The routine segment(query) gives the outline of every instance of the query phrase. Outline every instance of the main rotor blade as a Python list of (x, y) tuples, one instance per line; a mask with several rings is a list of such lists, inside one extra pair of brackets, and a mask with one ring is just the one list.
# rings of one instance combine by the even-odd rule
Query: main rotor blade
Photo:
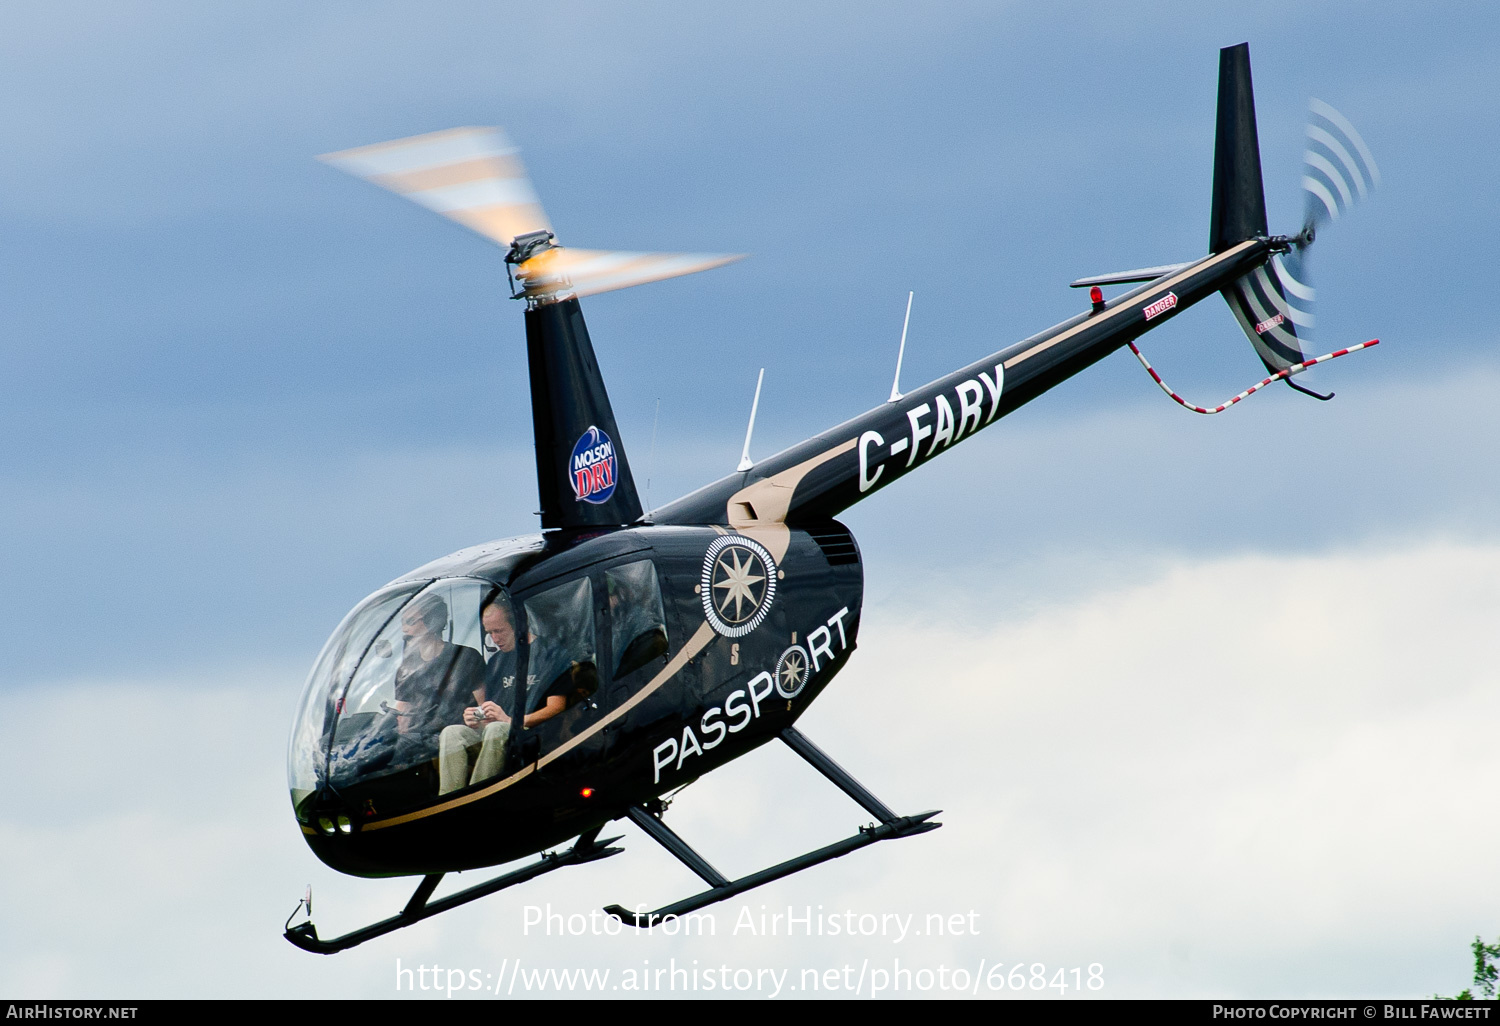
[(469, 127), (446, 130), (322, 155), (317, 159), (381, 186), (466, 227), (508, 249), (517, 236), (551, 228), (514, 146), (498, 128)]
[(588, 250), (559, 247), (547, 251), (522, 263), (517, 270), (517, 277), (529, 293), (569, 292), (580, 297), (689, 274), (725, 265), (743, 258), (743, 254), (687, 254)]

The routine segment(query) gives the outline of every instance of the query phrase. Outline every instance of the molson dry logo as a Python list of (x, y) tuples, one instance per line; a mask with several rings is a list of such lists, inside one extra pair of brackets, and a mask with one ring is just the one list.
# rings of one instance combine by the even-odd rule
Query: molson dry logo
[(617, 462), (614, 445), (609, 436), (593, 425), (575, 443), (570, 459), (570, 476), (576, 499), (593, 504), (602, 504), (612, 497), (617, 481)]

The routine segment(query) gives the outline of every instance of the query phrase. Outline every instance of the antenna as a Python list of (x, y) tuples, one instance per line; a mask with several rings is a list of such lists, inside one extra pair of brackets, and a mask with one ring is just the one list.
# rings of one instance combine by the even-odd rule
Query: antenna
[(899, 389), (899, 381), (911, 309), (914, 292), (909, 292), (908, 301), (898, 354), (898, 359), (889, 402), (897, 402), (903, 397)]
[(761, 368), (759, 374), (745, 441), (741, 459), (736, 469), (739, 473), (750, 470), (754, 465), (749, 454), (750, 445), (764, 374), (764, 368)]
[(653, 429), (650, 450), (648, 457), (646, 488), (647, 508), (651, 508), (650, 490), (652, 474), (654, 470), (654, 452), (661, 401), (659, 396), (656, 401), (653, 422)]

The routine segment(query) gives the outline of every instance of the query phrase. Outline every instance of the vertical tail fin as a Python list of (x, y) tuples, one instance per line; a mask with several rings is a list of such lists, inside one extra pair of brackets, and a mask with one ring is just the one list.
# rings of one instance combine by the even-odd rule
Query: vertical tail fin
[(540, 505), (543, 529), (581, 529), (627, 524), (639, 518), (642, 508), (577, 298), (536, 305), (525, 314)]
[[(1210, 248), (1213, 253), (1223, 252), (1242, 242), (1269, 234), (1258, 142), (1248, 42), (1221, 49), (1220, 58)], [(1267, 369), (1274, 373), (1306, 360), (1297, 329), (1311, 326), (1311, 317), (1289, 303), (1287, 293), (1311, 300), (1311, 290), (1284, 273), (1279, 260), (1273, 260), (1236, 281), (1222, 293)]]
[(1210, 240), (1210, 253), (1220, 253), (1243, 241), (1268, 234), (1248, 47), (1248, 42), (1221, 49)]

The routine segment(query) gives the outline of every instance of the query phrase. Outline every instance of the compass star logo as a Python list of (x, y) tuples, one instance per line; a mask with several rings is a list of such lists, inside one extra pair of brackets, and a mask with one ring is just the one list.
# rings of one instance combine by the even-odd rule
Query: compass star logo
[(718, 612), (726, 622), (739, 623), (747, 618), (746, 604), (751, 614), (760, 606), (760, 597), (757, 593), (757, 586), (762, 589), (767, 576), (753, 572), (762, 568), (754, 555), (746, 552), (744, 563), (739, 562), (742, 550), (730, 545), (720, 556), (714, 567), (712, 588), (716, 591), (723, 590), (722, 596), (715, 603)]
[(765, 548), (751, 539), (736, 535), (725, 535), (716, 539), (709, 547), (704, 559), (700, 589), (705, 616), (716, 632), (726, 637), (741, 638), (756, 629), (767, 615), (774, 598), (778, 573), (775, 562)]
[(793, 645), (782, 654), (777, 664), (775, 676), (775, 688), (782, 697), (789, 699), (796, 697), (807, 683), (809, 661), (808, 654), (801, 645)]

